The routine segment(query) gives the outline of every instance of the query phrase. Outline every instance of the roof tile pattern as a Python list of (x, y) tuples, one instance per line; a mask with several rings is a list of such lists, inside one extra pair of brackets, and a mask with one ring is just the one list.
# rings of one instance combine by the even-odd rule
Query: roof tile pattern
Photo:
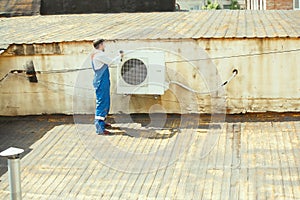
[(289, 37), (296, 38), (300, 38), (300, 11), (263, 11), (245, 10), (241, 11), (221, 10), (217, 11), (178, 12), (150, 13), (130, 13), (108, 14), (91, 14), (69, 15), (36, 16), (24, 17), (0, 18), (0, 42), (1, 46), (12, 44), (37, 43), (47, 43), (69, 41), (89, 41), (101, 36), (109, 40), (169, 39), (189, 39), (212, 38), (284, 38)]

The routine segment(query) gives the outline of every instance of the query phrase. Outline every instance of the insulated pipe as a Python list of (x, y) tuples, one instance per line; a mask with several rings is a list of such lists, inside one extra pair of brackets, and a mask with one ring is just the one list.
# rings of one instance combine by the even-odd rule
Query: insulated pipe
[(235, 68), (232, 72), (232, 76), (222, 84), (218, 87), (212, 90), (204, 92), (200, 92), (189, 87), (179, 82), (175, 81), (170, 81), (169, 84), (175, 84), (191, 92), (199, 94), (210, 94), (216, 92), (226, 85), (227, 84), (238, 74), (238, 70), (236, 69)]
[(20, 165), (20, 157), (8, 157), (8, 170), (9, 176), (10, 194), (11, 200), (20, 200), (22, 199), (21, 184)]
[(22, 149), (11, 147), (6, 150), (0, 153), (0, 156), (5, 157), (8, 159), (8, 172), (9, 176), (10, 194), (10, 199), (13, 200), (20, 200), (22, 199), (21, 184), (20, 165), (20, 154), (24, 152), (24, 150)]

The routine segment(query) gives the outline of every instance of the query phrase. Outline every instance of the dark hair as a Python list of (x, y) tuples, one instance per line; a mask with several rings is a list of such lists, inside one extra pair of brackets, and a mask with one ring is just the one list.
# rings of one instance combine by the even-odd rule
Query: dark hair
[(98, 49), (99, 45), (103, 43), (105, 40), (103, 39), (98, 39), (94, 41), (93, 40), (93, 45), (95, 49)]

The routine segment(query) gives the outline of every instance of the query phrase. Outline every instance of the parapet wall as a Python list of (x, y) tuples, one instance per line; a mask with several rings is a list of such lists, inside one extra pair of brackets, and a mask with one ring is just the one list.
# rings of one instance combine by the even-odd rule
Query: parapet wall
[[(117, 73), (117, 68), (111, 68), (111, 88), (112, 102), (111, 113), (142, 113), (155, 112), (180, 113), (208, 113), (222, 111), (229, 113), (264, 112), (270, 111), (279, 112), (300, 112), (300, 106), (299, 102), (300, 96), (300, 70), (298, 66), (300, 62), (299, 51), (287, 51), (300, 47), (298, 38), (279, 39), (257, 38), (255, 39), (239, 39), (157, 40), (107, 41), (107, 54), (111, 57), (116, 57), (121, 49), (125, 51), (141, 48), (158, 48), (165, 51), (166, 71), (166, 77), (171, 80), (180, 82), (203, 93), (208, 90), (208, 84), (212, 88), (227, 80), (231, 75), (233, 69), (238, 69), (239, 73), (224, 89), (212, 94), (195, 94), (176, 85), (170, 85), (165, 94), (157, 97), (150, 95), (116, 95)], [(46, 114), (60, 113), (69, 114), (79, 113), (93, 114), (95, 105), (94, 92), (92, 86), (93, 74), (92, 70), (77, 71), (73, 69), (90, 67), (89, 54), (92, 50), (92, 42), (68, 42), (48, 44), (18, 45), (11, 45), (0, 57), (0, 71), (1, 77), (12, 70), (23, 70), (26, 62), (32, 60), (36, 70), (45, 72), (37, 75), (38, 83), (30, 83), (24, 74), (10, 74), (1, 84), (0, 90), (1, 94), (0, 115), (13, 115)], [(198, 62), (173, 62), (178, 60), (200, 58)]]

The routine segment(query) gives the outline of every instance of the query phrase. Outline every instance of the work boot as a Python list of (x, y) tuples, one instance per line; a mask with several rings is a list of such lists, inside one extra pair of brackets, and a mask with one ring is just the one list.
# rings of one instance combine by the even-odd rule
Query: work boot
[(105, 131), (101, 134), (104, 135), (113, 135), (110, 131), (104, 130)]
[(105, 123), (105, 128), (109, 129), (113, 127), (112, 126), (110, 123)]

